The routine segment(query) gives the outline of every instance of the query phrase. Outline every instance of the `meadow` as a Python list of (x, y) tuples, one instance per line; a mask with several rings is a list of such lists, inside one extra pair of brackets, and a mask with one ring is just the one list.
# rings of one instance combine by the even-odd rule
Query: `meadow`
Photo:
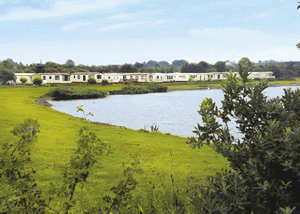
[[(164, 182), (171, 185), (171, 169), (175, 180), (175, 184), (179, 186), (185, 184), (187, 176), (192, 176), (196, 178), (206, 177), (214, 174), (219, 171), (227, 165), (226, 160), (210, 148), (206, 146), (200, 150), (189, 148), (185, 143), (188, 139), (178, 136), (168, 135), (158, 132), (146, 132), (128, 129), (124, 127), (97, 125), (80, 118), (76, 118), (65, 113), (59, 112), (48, 107), (37, 105), (37, 99), (48, 93), (49, 87), (39, 87), (4, 87), (0, 88), (0, 143), (11, 141), (15, 139), (10, 132), (15, 126), (27, 118), (37, 119), (40, 126), (40, 132), (38, 135), (38, 141), (33, 145), (32, 160), (32, 165), (27, 167), (33, 167), (37, 171), (35, 180), (38, 184), (38, 188), (45, 192), (50, 182), (60, 182), (62, 168), (65, 167), (76, 147), (76, 142), (78, 139), (77, 132), (81, 126), (87, 126), (103, 141), (107, 142), (112, 148), (113, 154), (101, 157), (89, 176), (88, 181), (84, 188), (78, 189), (75, 195), (75, 199), (82, 200), (87, 200), (93, 203), (103, 194), (111, 194), (110, 189), (123, 177), (123, 170), (122, 163), (131, 162), (136, 154), (141, 158), (147, 158), (146, 162), (140, 165), (145, 173), (137, 176), (138, 183), (137, 190), (145, 188), (150, 182), (155, 183)], [(105, 91), (119, 90), (120, 85), (114, 86), (89, 86)], [(172, 167), (172, 159), (170, 153), (171, 149), (173, 157), (173, 170)], [(76, 111), (76, 105), (73, 110)]]
[[(65, 113), (59, 112), (48, 107), (37, 105), (38, 98), (45, 96), (50, 90), (48, 86), (23, 86), (19, 87), (0, 87), (0, 143), (16, 140), (11, 133), (11, 129), (27, 118), (37, 119), (40, 126), (40, 133), (38, 133), (38, 140), (33, 146), (33, 151), (31, 155), (32, 163), (27, 167), (32, 167), (36, 170), (35, 179), (40, 190), (46, 195), (50, 182), (61, 182), (62, 178), (61, 172), (68, 162), (76, 147), (76, 141), (79, 139), (77, 133), (80, 127), (84, 126), (88, 126), (91, 131), (95, 132), (98, 137), (110, 145), (113, 153), (98, 159), (98, 163), (92, 169), (86, 184), (77, 189), (75, 193), (75, 199), (81, 202), (95, 205), (100, 197), (104, 194), (113, 195), (111, 188), (114, 186), (122, 179), (124, 166), (121, 164), (132, 162), (136, 154), (141, 159), (147, 159), (146, 163), (141, 163), (139, 167), (143, 169), (144, 173), (140, 175), (135, 175), (139, 183), (135, 192), (136, 195), (148, 188), (150, 183), (155, 184), (163, 183), (170, 187), (172, 186), (171, 173), (174, 178), (174, 182), (177, 188), (184, 188), (187, 184), (187, 177), (204, 178), (215, 174), (225, 167), (229, 168), (228, 163), (223, 157), (217, 154), (214, 150), (207, 146), (200, 149), (191, 149), (184, 143), (189, 139), (178, 136), (168, 135), (158, 132), (148, 132), (128, 129), (124, 127), (110, 126), (102, 124), (95, 124), (84, 119), (71, 116)], [(122, 89), (123, 85), (103, 86), (91, 86), (87, 85), (84, 87), (100, 90), (104, 92), (118, 90)], [(167, 84), (169, 89), (176, 88), (181, 89), (185, 87), (214, 86), (220, 85), (219, 82), (199, 85), (175, 85)], [(300, 77), (295, 81), (274, 81), (269, 83), (270, 85), (277, 84), (283, 85), (300, 83)], [(78, 213), (79, 207), (75, 207), (74, 213)], [(55, 206), (60, 207), (58, 199)], [(170, 151), (173, 153), (171, 158)], [(76, 105), (73, 110), (76, 111)]]

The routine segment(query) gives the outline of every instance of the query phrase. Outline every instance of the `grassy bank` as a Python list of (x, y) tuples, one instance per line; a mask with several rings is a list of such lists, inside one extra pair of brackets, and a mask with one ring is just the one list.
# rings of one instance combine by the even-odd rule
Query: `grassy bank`
[[(121, 179), (123, 170), (122, 163), (133, 160), (132, 155), (139, 152), (141, 158), (146, 158), (149, 160), (140, 167), (146, 172), (137, 178), (139, 182), (138, 188), (142, 188), (151, 181), (158, 182), (162, 179), (171, 185), (170, 175), (172, 163), (170, 153), (171, 148), (174, 160), (173, 173), (177, 185), (182, 184), (188, 173), (192, 173), (194, 177), (205, 177), (221, 170), (225, 165), (225, 160), (215, 153), (212, 149), (205, 147), (200, 150), (196, 149), (192, 150), (185, 144), (186, 138), (153, 132), (147, 133), (113, 126), (97, 125), (55, 110), (35, 104), (38, 97), (48, 93), (50, 87), (25, 87), (23, 88), (0, 88), (0, 131), (0, 143), (15, 139), (10, 132), (14, 126), (22, 122), (26, 118), (37, 119), (40, 125), (41, 133), (38, 134), (38, 142), (33, 145), (32, 161), (32, 165), (36, 170), (36, 180), (40, 189), (45, 191), (50, 181), (59, 182), (61, 177), (60, 173), (61, 167), (65, 166), (76, 147), (76, 141), (78, 138), (76, 134), (80, 126), (86, 125), (103, 140), (110, 144), (113, 150), (112, 155), (102, 157), (96, 167), (92, 170), (86, 186), (81, 193), (79, 188), (75, 198), (79, 200), (84, 199), (94, 201), (102, 193), (110, 192), (110, 188), (115, 185)], [(121, 86), (90, 86), (99, 89), (105, 88), (108, 91)], [(76, 111), (75, 105), (73, 110)]]

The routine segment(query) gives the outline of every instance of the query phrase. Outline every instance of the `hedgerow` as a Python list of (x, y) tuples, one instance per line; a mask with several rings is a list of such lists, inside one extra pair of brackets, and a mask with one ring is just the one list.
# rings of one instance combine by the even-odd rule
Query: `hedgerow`
[(100, 98), (102, 98), (106, 96), (106, 93), (102, 91), (94, 89), (90, 89), (85, 87), (76, 87), (64, 86), (60, 86), (50, 90), (48, 94), (48, 95), (52, 97), (56, 100), (60, 100), (79, 99)]

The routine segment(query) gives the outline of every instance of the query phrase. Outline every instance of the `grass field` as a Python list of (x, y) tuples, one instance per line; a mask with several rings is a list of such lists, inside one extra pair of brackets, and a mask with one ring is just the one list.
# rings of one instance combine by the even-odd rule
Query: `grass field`
[[(59, 112), (50, 108), (41, 106), (34, 104), (38, 98), (48, 92), (49, 87), (35, 87), (13, 88), (7, 88), (0, 88), (0, 143), (15, 139), (10, 132), (14, 126), (22, 122), (27, 118), (37, 119), (40, 126), (40, 132), (38, 135), (38, 141), (33, 145), (32, 162), (32, 166), (37, 170), (36, 179), (38, 186), (41, 190), (46, 190), (50, 181), (59, 182), (61, 178), (60, 172), (62, 167), (68, 162), (76, 146), (77, 132), (81, 126), (86, 125), (93, 131), (103, 140), (110, 144), (113, 150), (113, 154), (101, 157), (90, 175), (85, 189), (83, 189), (83, 195), (78, 194), (76, 198), (83, 198), (93, 200), (102, 193), (107, 193), (111, 187), (115, 185), (122, 177), (122, 163), (133, 160), (132, 154), (139, 153), (141, 158), (148, 158), (147, 162), (140, 166), (145, 172), (145, 174), (138, 176), (139, 186), (141, 188), (149, 182), (157, 182), (162, 179), (171, 184), (170, 176), (172, 163), (170, 153), (170, 149), (172, 149), (174, 164), (173, 173), (176, 184), (181, 184), (186, 177), (188, 173), (192, 173), (194, 177), (205, 177), (221, 170), (225, 165), (225, 159), (218, 155), (210, 148), (206, 146), (200, 150), (198, 149), (192, 150), (185, 144), (186, 138), (158, 133), (152, 132), (148, 133), (117, 127), (100, 125), (95, 125), (80, 118), (76, 118), (64, 113)], [(115, 86), (95, 86), (102, 90), (118, 90), (119, 85)], [(76, 111), (76, 105), (73, 110)]]
[[(60, 172), (69, 159), (76, 147), (77, 132), (81, 126), (86, 125), (102, 139), (112, 146), (113, 154), (101, 157), (89, 176), (88, 183), (82, 191), (78, 189), (74, 199), (84, 199), (95, 202), (102, 192), (104, 194), (110, 193), (110, 188), (115, 185), (122, 177), (123, 168), (121, 163), (133, 160), (132, 155), (137, 153), (140, 154), (140, 158), (147, 158), (148, 161), (140, 166), (146, 173), (137, 177), (139, 183), (138, 188), (144, 188), (150, 181), (159, 182), (160, 178), (171, 185), (170, 175), (172, 163), (170, 153), (171, 148), (174, 161), (173, 174), (175, 178), (175, 183), (183, 186), (188, 173), (192, 173), (193, 177), (205, 177), (209, 175), (213, 175), (227, 165), (226, 160), (217, 154), (210, 148), (205, 146), (200, 150), (198, 149), (192, 150), (185, 144), (186, 138), (154, 132), (146, 133), (139, 131), (113, 126), (96, 125), (80, 118), (76, 118), (65, 113), (62, 113), (47, 107), (36, 105), (37, 99), (47, 93), (50, 87), (22, 87), (18, 88), (8, 87), (0, 87), (0, 143), (13, 140), (14, 138), (10, 132), (14, 126), (22, 122), (27, 118), (37, 119), (40, 125), (40, 129), (41, 133), (38, 134), (38, 141), (33, 145), (32, 162), (32, 166), (37, 170), (36, 179), (38, 186), (41, 190), (46, 190), (48, 185), (51, 181), (60, 182), (61, 178)], [(120, 90), (124, 85), (115, 85), (113, 86), (85, 86), (105, 91)], [(300, 83), (300, 77), (295, 81), (277, 81), (271, 82), (268, 84), (287, 84)], [(168, 88), (198, 87), (201, 85), (175, 85)], [(220, 84), (207, 84), (207, 86), (217, 86)], [(76, 105), (73, 110), (76, 111)]]

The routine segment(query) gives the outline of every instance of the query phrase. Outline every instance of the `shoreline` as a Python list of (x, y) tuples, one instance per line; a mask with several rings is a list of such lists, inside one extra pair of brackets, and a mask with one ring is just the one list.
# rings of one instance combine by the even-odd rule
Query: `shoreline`
[[(190, 87), (180, 87), (172, 88), (168, 89), (166, 93), (168, 92), (180, 90), (205, 90), (220, 89), (223, 87), (221, 86), (213, 86), (209, 87), (205, 86), (194, 86)], [(44, 107), (49, 107), (50, 109), (53, 105), (48, 102), (48, 100), (52, 100), (52, 98), (48, 96), (44, 96), (37, 99), (37, 103), (33, 103)], [(113, 125), (113, 124), (95, 121), (96, 122), (87, 120), (87, 121), (97, 125), (111, 126), (118, 127), (127, 129), (131, 129), (125, 126)], [(299, 82), (294, 84), (271, 84), (267, 86), (270, 87), (274, 87), (291, 86), (300, 86)], [(108, 92), (108, 96), (110, 95), (114, 95)], [(76, 117), (72, 115), (71, 115), (69, 116)], [(179, 136), (182, 137), (184, 136)], [(164, 132), (163, 134), (165, 134)], [(172, 133), (171, 135), (173, 135)]]

